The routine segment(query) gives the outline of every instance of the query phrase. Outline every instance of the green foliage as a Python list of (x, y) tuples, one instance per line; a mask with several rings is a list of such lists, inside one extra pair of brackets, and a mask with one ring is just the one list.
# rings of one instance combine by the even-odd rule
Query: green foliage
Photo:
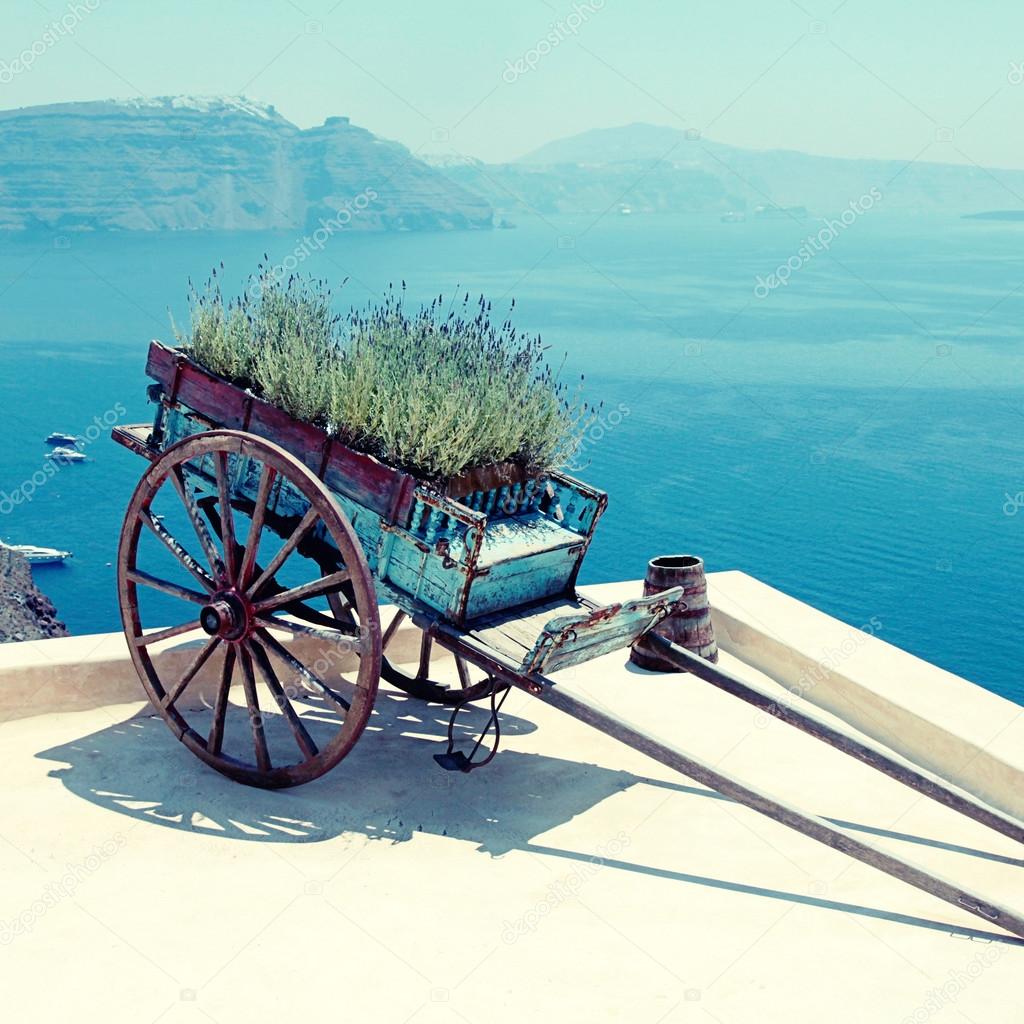
[(261, 267), (245, 295), (225, 305), (216, 271), (202, 294), (190, 286), (191, 322), (190, 336), (177, 338), (194, 360), (216, 373), (256, 392), (294, 416), (318, 424), (352, 447), (427, 479), (444, 479), (472, 467), (510, 460), (535, 470), (556, 468), (570, 459), (594, 413), (546, 363), (540, 338), (520, 335), (507, 319), (499, 328), (490, 322), (491, 305), (482, 297), (471, 306), (469, 295), (446, 306), (441, 296), (412, 315), (405, 311), (403, 293), (390, 288), (383, 301), (341, 318), (331, 312), (331, 295), (325, 284), (292, 276), (282, 284)]

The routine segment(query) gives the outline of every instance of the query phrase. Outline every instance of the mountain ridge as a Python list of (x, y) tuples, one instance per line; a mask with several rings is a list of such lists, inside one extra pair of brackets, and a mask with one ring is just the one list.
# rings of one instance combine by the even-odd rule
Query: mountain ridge
[(821, 216), (833, 215), (875, 188), (883, 195), (880, 207), (892, 212), (968, 214), (980, 210), (1017, 205), (1024, 209), (1024, 169), (993, 169), (937, 162), (833, 157), (783, 149), (753, 150), (705, 139), (698, 132), (639, 122), (621, 126), (593, 129), (551, 141), (505, 164), (454, 164), (442, 169), (452, 180), (486, 197), (499, 212), (531, 210), (542, 213), (600, 213), (618, 204), (636, 212), (695, 212), (744, 213), (763, 207), (804, 207)]
[(441, 230), (491, 227), (493, 213), (488, 203), (417, 159), (402, 144), (381, 139), (343, 117), (330, 117), (320, 126), (301, 130), (271, 107), (240, 97), (158, 97), (150, 99), (90, 101), (0, 110), (0, 230), (18, 231), (307, 230), (328, 218), (343, 230)]
[[(588, 129), (544, 143), (509, 162), (519, 164), (548, 164), (560, 162), (544, 152), (572, 144), (578, 145), (585, 140), (603, 141), (607, 147), (606, 140), (621, 133), (631, 133), (629, 142), (632, 158), (636, 157), (636, 133), (640, 132), (653, 140), (655, 135), (663, 142), (675, 137), (676, 141), (698, 141), (718, 152), (768, 155), (790, 155), (825, 161), (849, 162), (903, 166), (913, 163), (922, 165), (965, 169), (970, 165), (938, 160), (910, 160), (878, 156), (850, 157), (816, 153), (789, 147), (776, 146), (767, 148), (745, 147), (709, 139), (696, 131), (645, 122), (631, 122), (623, 125)], [(1024, 173), (1022, 168), (989, 166), (982, 169), (1010, 173)], [(578, 158), (572, 158), (567, 162), (579, 162)], [(606, 155), (601, 162), (609, 162)]]

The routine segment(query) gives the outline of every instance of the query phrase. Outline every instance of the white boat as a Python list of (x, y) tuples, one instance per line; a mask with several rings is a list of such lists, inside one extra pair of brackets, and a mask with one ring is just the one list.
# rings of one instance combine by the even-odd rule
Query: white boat
[(28, 562), (34, 564), (45, 564), (62, 563), (71, 557), (73, 552), (33, 545), (3, 545), (23, 555)]
[(47, 453), (47, 457), (54, 461), (65, 463), (86, 461), (86, 455), (74, 448), (59, 446)]
[(75, 435), (62, 432), (56, 431), (46, 437), (46, 443), (53, 445), (68, 446), (75, 446), (81, 439)]

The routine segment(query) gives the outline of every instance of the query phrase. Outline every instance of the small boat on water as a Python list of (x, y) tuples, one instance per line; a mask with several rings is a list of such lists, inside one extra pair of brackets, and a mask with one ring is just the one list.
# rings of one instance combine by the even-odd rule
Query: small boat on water
[(81, 440), (78, 436), (67, 433), (55, 431), (48, 435), (45, 440), (47, 444), (65, 446), (74, 446)]
[(86, 455), (75, 448), (57, 446), (47, 453), (47, 457), (54, 461), (63, 463), (80, 462), (86, 461)]
[(10, 550), (20, 553), (30, 564), (59, 564), (72, 557), (72, 552), (63, 550), (32, 545), (2, 545)]

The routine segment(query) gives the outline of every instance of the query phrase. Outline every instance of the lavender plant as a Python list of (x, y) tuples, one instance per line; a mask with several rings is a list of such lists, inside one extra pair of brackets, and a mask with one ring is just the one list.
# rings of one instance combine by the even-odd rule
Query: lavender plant
[(441, 480), (476, 466), (511, 460), (533, 470), (557, 469), (571, 458), (596, 411), (581, 400), (582, 381), (572, 390), (548, 362), (541, 338), (519, 334), (508, 318), (497, 327), (491, 320), (491, 305), (482, 296), (473, 304), (467, 292), (461, 300), (446, 303), (442, 295), (412, 314), (405, 309), (404, 290), (389, 289), (383, 300), (341, 317), (331, 312), (331, 294), (325, 282), (291, 277), (282, 283), (268, 274), (262, 264), (246, 294), (225, 304), (216, 272), (202, 293), (190, 288), (192, 322), (188, 337), (177, 336), (192, 358), (213, 372), (251, 389), (296, 417), (318, 424), (350, 446), (423, 478)]

